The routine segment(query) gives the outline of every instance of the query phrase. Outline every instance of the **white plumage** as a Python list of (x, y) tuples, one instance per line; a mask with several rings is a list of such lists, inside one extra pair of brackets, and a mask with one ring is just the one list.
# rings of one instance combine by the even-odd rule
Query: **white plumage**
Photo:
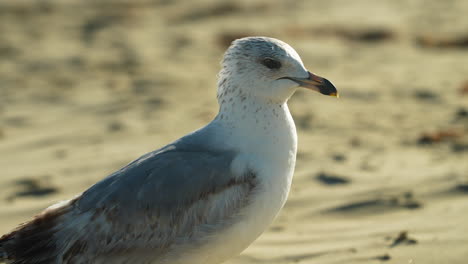
[(296, 52), (287, 44), (275, 39), (260, 37), (251, 37), (235, 41), (225, 54), (218, 82), (218, 100), (221, 108), (215, 119), (206, 126), (160, 149), (145, 155), (96, 184), (79, 196), (71, 200), (49, 208), (35, 218), (0, 239), (0, 256), (9, 263), (74, 263), (106, 263), (211, 264), (220, 263), (238, 254), (247, 247), (268, 227), (284, 204), (288, 195), (295, 165), (297, 142), (295, 126), (286, 102), (300, 85), (330, 95), (336, 95), (336, 90), (327, 80), (314, 75), (306, 70)]

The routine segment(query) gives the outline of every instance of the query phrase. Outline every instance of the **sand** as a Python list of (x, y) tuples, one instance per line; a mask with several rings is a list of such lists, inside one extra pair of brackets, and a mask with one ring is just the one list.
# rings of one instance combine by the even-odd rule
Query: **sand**
[(290, 199), (271, 228), (240, 256), (231, 260), (228, 264), (279, 263), (322, 263), (466, 264), (468, 257), (468, 73), (468, 1), (370, 1), (299, 1), (292, 3), (268, 1), (169, 1), (165, 0), (111, 1), (47, 0), (34, 2), (23, 0), (5, 0), (0, 2), (0, 213), (0, 233), (5, 233), (51, 204), (77, 195), (100, 179), (141, 155), (159, 147), (209, 122), (216, 115), (215, 82), (222, 53), (233, 38), (251, 35), (264, 35), (282, 39), (295, 47), (310, 70), (331, 80), (341, 93), (339, 100), (307, 91), (298, 92), (290, 101), (290, 107), (297, 124), (299, 136), (298, 161)]

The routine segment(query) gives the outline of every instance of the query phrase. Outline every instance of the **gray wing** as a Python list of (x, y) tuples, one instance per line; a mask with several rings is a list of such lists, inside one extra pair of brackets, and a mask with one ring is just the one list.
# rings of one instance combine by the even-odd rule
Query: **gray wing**
[(15, 263), (147, 263), (151, 260), (162, 259), (175, 248), (184, 248), (184, 244), (196, 245), (203, 242), (206, 237), (231, 224), (234, 219), (249, 202), (256, 183), (254, 174), (248, 170), (242, 175), (233, 175), (230, 169), (235, 153), (214, 150), (207, 147), (206, 140), (211, 135), (205, 132), (192, 134), (161, 149), (145, 155), (99, 182), (73, 200), (62, 203), (46, 210), (33, 219), (0, 238), (0, 258)]
[(164, 213), (168, 213), (176, 207), (186, 205), (202, 193), (226, 185), (235, 177), (229, 170), (233, 155), (229, 153), (206, 151), (197, 151), (179, 150), (172, 145), (162, 150), (146, 154), (93, 186), (83, 194), (78, 203), (81, 210), (86, 211), (99, 207), (116, 205), (129, 210), (138, 210), (143, 208), (156, 209)]
[(110, 255), (114, 252), (129, 252), (134, 251), (139, 255), (144, 255), (146, 251), (158, 255), (162, 255), (175, 245), (186, 243), (196, 244), (195, 238), (202, 238), (230, 224), (232, 220), (249, 201), (249, 197), (255, 186), (255, 178), (253, 173), (247, 172), (243, 175), (232, 175), (230, 168), (235, 153), (218, 152), (201, 148), (187, 148), (170, 145), (161, 150), (147, 154), (93, 186), (79, 197), (74, 205), (80, 215), (89, 215), (90, 225), (83, 230), (87, 234), (84, 239), (91, 243), (98, 243), (91, 248), (98, 248)]

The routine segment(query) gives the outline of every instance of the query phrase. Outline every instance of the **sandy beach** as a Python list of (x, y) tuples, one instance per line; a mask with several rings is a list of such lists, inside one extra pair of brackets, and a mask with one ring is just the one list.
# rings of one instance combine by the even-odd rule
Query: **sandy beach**
[(0, 235), (7, 232), (53, 203), (78, 195), (99, 180), (145, 153), (160, 147), (208, 123), (217, 114), (216, 77), (222, 55), (232, 40), (243, 36), (260, 35), (278, 38), (290, 44), (297, 50), (308, 69), (331, 80), (341, 93), (338, 99), (303, 90), (291, 97), (289, 105), (297, 126), (299, 140), (297, 166), (289, 200), (269, 230), (237, 258), (230, 260), (228, 264), (292, 263), (331, 264), (378, 263), (401, 264), (467, 264), (468, 258), (468, 1), (460, 0), (448, 1), (372, 0), (256, 1), (108, 0), (101, 1), (59, 0), (3, 0), (0, 6)]

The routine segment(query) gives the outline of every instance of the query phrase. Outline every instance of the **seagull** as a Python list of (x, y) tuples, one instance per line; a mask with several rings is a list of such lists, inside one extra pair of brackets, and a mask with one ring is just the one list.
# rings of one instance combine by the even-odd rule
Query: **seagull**
[(221, 263), (239, 254), (264, 232), (286, 202), (290, 188), (296, 160), (297, 138), (295, 125), (286, 102), (300, 86), (327, 95), (338, 97), (337, 89), (327, 80), (308, 71), (296, 51), (286, 43), (277, 39), (265, 37), (248, 37), (235, 40), (224, 54), (218, 78), (217, 98), (219, 103), (219, 112), (209, 124), (159, 149), (144, 155), (95, 184), (75, 198), (55, 204), (9, 233), (0, 238), (0, 260), (13, 264), (109, 264), (187, 264), (214, 264)]

